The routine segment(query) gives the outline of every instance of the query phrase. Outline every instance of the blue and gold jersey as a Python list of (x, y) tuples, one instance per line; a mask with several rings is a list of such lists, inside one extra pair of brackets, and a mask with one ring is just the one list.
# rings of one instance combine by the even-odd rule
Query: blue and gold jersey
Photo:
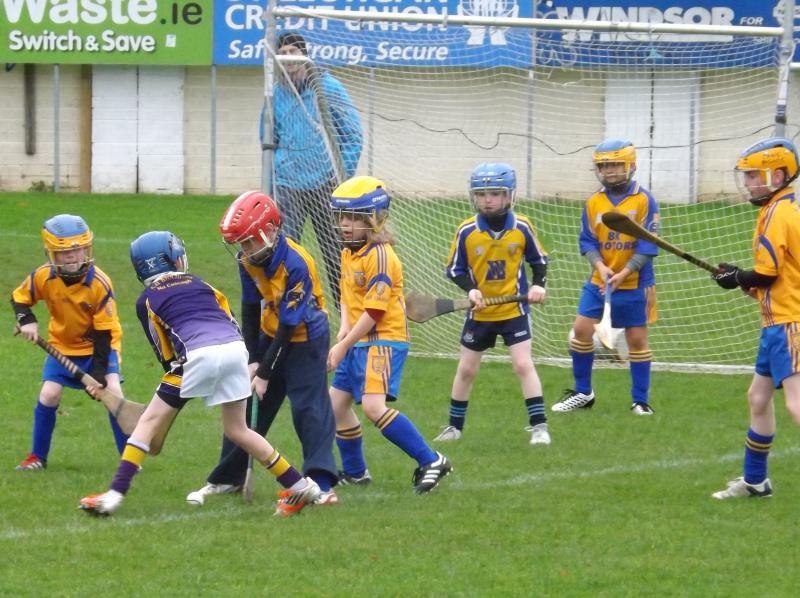
[(149, 341), (161, 361), (185, 360), (188, 351), (199, 348), (242, 340), (241, 333), (233, 316), (226, 297), (220, 292), (196, 276), (182, 273), (168, 273), (155, 281), (142, 292), (136, 303), (137, 315)]
[(350, 325), (354, 325), (368, 308), (384, 312), (383, 316), (375, 325), (371, 331), (357, 342), (356, 346), (376, 345), (381, 344), (404, 346), (409, 342), (409, 338), (403, 290), (404, 283), (402, 265), (392, 246), (387, 243), (369, 243), (354, 253), (350, 248), (343, 249), (341, 264), (341, 301), (346, 309)]
[[(447, 267), (447, 275), (452, 278), (468, 274), (485, 297), (519, 294), (524, 295), (528, 293), (528, 281), (524, 266), (525, 261), (530, 265), (547, 263), (547, 255), (537, 238), (534, 227), (528, 218), (509, 211), (503, 231), (493, 232), (484, 218), (480, 213), (460, 223), (451, 246)], [(470, 312), (470, 316), (477, 321), (500, 321), (527, 314), (529, 310), (528, 302), (489, 306), (477, 312)]]
[[(579, 241), (580, 252), (582, 256), (592, 249), (599, 252), (604, 263), (616, 273), (623, 269), (634, 254), (653, 256), (658, 255), (658, 247), (652, 243), (609, 229), (601, 220), (603, 213), (614, 211), (623, 213), (652, 233), (658, 234), (660, 222), (658, 207), (652, 195), (643, 187), (633, 180), (626, 192), (618, 196), (608, 193), (604, 187), (593, 194), (584, 204)], [(618, 288), (625, 289), (646, 288), (655, 285), (653, 265), (650, 261), (637, 272), (632, 272)], [(594, 284), (603, 287), (605, 283), (594, 268), (590, 280)]]
[(318, 273), (314, 260), (303, 247), (281, 234), (278, 238), (272, 257), (266, 266), (240, 262), (240, 273), (243, 303), (256, 303), (264, 300), (261, 318), (261, 328), (268, 335), (274, 337), (279, 323), (296, 327), (290, 342), (303, 342), (317, 338), (328, 333), (328, 318)]
[(48, 340), (57, 349), (67, 355), (76, 356), (93, 355), (93, 330), (107, 330), (111, 331), (111, 347), (121, 354), (122, 331), (111, 281), (101, 269), (91, 264), (82, 281), (67, 286), (50, 264), (45, 264), (30, 273), (12, 293), (13, 302), (33, 307), (40, 300), (45, 302), (50, 315), (48, 327)]
[(800, 209), (793, 188), (789, 187), (779, 193), (760, 209), (753, 239), (753, 252), (755, 260), (755, 272), (777, 278), (771, 286), (757, 289), (757, 296), (761, 305), (762, 324), (764, 327), (791, 322), (800, 322), (800, 251)]

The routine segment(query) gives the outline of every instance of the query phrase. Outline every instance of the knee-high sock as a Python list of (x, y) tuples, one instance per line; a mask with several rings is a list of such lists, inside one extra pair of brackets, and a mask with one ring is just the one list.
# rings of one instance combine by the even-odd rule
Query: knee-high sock
[(451, 397), (449, 412), (449, 424), (459, 430), (463, 430), (465, 423), (466, 416), (468, 408), (468, 401), (458, 401), (452, 398)]
[(525, 403), (530, 425), (533, 426), (547, 422), (547, 418), (544, 403), (543, 397), (539, 396), (525, 399)]
[(336, 443), (339, 450), (342, 462), (342, 468), (345, 473), (353, 477), (361, 477), (365, 472), (367, 467), (363, 451), (363, 443), (362, 426), (359, 424), (349, 428), (341, 428), (336, 430)]
[(629, 354), (631, 379), (632, 383), (631, 393), (633, 402), (647, 404), (649, 400), (650, 377), (652, 360), (653, 356), (650, 350), (642, 351), (630, 351)]
[(439, 457), (427, 444), (411, 421), (396, 409), (388, 408), (375, 424), (384, 436), (394, 444), (400, 448), (421, 466), (431, 463)]
[(45, 462), (48, 457), (53, 433), (56, 423), (56, 419), (57, 407), (49, 407), (37, 401), (34, 411), (34, 420), (32, 436), (32, 447), (31, 452)]
[(284, 488), (294, 488), (304, 477), (275, 449), (264, 464), (266, 468)]
[(745, 444), (744, 467), (744, 478), (747, 483), (752, 484), (761, 484), (767, 477), (767, 465), (770, 448), (775, 436), (774, 434), (767, 436), (759, 434), (748, 428)]
[(150, 449), (147, 444), (129, 440), (124, 449), (122, 455), (117, 471), (111, 483), (111, 489), (119, 492), (124, 495), (128, 492), (133, 478), (138, 471)]
[(572, 366), (575, 385), (575, 391), (587, 395), (592, 392), (592, 368), (594, 356), (594, 344), (593, 340), (585, 342), (573, 338), (569, 340), (570, 353), (572, 360)]

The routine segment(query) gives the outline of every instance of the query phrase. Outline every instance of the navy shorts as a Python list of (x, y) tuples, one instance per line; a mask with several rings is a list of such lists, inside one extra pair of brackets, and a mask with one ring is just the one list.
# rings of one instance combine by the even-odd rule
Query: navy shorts
[(461, 341), (462, 346), (477, 352), (482, 352), (495, 346), (497, 335), (502, 336), (506, 347), (531, 339), (531, 327), (528, 315), (522, 315), (514, 318), (496, 321), (477, 321), (473, 319), (467, 319), (462, 330)]

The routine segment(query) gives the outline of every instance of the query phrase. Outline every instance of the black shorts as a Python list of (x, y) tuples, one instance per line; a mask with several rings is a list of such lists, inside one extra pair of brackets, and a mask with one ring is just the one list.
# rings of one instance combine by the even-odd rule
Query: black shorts
[(502, 336), (506, 347), (531, 339), (531, 329), (528, 315), (522, 315), (511, 319), (485, 322), (472, 319), (466, 319), (461, 338), (461, 344), (468, 349), (478, 352), (495, 347), (497, 335)]

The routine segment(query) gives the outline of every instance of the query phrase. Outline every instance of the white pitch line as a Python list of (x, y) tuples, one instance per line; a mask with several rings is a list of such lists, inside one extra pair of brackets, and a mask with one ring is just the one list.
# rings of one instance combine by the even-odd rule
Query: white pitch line
[[(588, 471), (564, 471), (522, 475), (502, 480), (495, 480), (490, 482), (470, 483), (448, 479), (445, 483), (450, 487), (445, 490), (470, 491), (501, 487), (511, 487), (538, 484), (567, 479), (587, 479), (615, 475), (640, 474), (674, 469), (691, 468), (740, 461), (743, 453), (738, 451), (712, 459), (682, 459), (653, 461), (636, 464), (629, 464)], [(183, 513), (158, 515), (150, 517), (133, 519), (115, 518), (107, 520), (111, 527), (136, 527), (165, 524), (202, 519), (220, 519), (261, 510), (272, 510), (272, 504), (266, 501), (259, 505), (230, 504), (221, 509), (207, 510), (187, 505), (187, 511)], [(73, 522), (64, 525), (44, 528), (28, 529), (11, 528), (0, 531), (0, 541), (23, 539), (39, 536), (50, 536), (54, 534), (74, 534), (95, 533), (104, 528)], [(359, 500), (366, 501), (385, 500), (395, 494), (372, 489), (359, 494)], [(771, 451), (770, 458), (776, 458), (795, 456), (800, 454), (800, 446)]]

